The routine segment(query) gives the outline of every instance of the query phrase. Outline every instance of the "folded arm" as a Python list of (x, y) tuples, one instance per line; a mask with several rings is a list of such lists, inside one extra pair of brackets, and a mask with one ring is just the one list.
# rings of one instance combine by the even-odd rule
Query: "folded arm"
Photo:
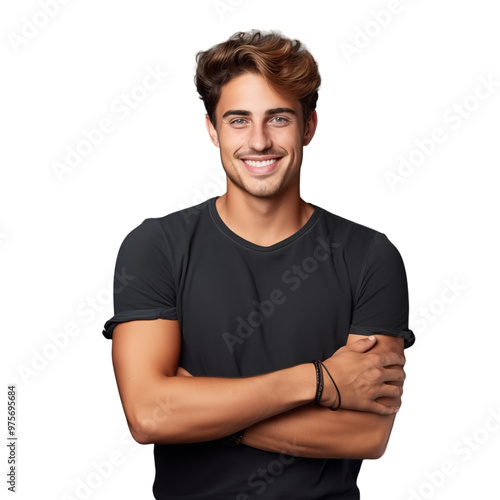
[(153, 320), (124, 322), (116, 326), (113, 335), (112, 353), (114, 369), (120, 396), (130, 430), (135, 440), (142, 444), (157, 443), (184, 443), (205, 441), (224, 437), (252, 424), (306, 403), (314, 398), (315, 388), (315, 371), (312, 365), (305, 364), (259, 376), (242, 378), (202, 377), (188, 377), (176, 376), (180, 351), (181, 340), (178, 320)]
[[(319, 458), (348, 458), (352, 459), (379, 458), (385, 452), (396, 414), (383, 415), (364, 411), (341, 410), (333, 412), (326, 408), (306, 405), (260, 422), (246, 429), (242, 443), (262, 450), (289, 454), (297, 456)], [(377, 336), (377, 344), (369, 351), (374, 353), (391, 352), (403, 353), (403, 339), (386, 336)], [(398, 380), (386, 382), (400, 387), (400, 395), (394, 398), (378, 398), (377, 402), (396, 407), (400, 407), (404, 373), (401, 366), (402, 377)], [(363, 337), (354, 335), (349, 335), (348, 345)], [(329, 384), (329, 379), (325, 376), (325, 384)], [(332, 371), (332, 377), (336, 378)]]
[[(237, 378), (176, 376), (181, 345), (178, 321), (158, 319), (145, 321), (130, 321), (117, 325), (113, 334), (112, 356), (118, 387), (128, 424), (134, 438), (141, 443), (187, 443), (218, 439), (260, 422), (272, 425), (270, 418), (298, 408), (313, 400), (316, 388), (316, 377), (313, 363), (308, 363), (254, 377)], [(398, 389), (386, 383), (386, 379), (395, 379), (398, 372), (390, 369), (390, 364), (402, 364), (404, 357), (395, 352), (384, 355), (363, 352), (373, 347), (374, 342), (365, 338), (353, 346), (342, 348), (325, 362), (341, 387), (343, 408), (374, 412), (378, 414), (394, 415), (395, 404), (380, 404), (380, 397), (396, 397), (400, 394)], [(321, 404), (328, 406), (336, 405), (336, 391), (326, 383)], [(262, 427), (260, 432), (257, 428), (248, 431), (249, 446), (251, 437), (265, 440), (270, 427)], [(292, 421), (293, 432), (284, 434), (284, 438), (301, 432), (308, 419)], [(255, 441), (255, 447), (263, 446)], [(327, 410), (329, 416), (335, 413)], [(312, 440), (309, 446), (315, 447)], [(280, 446), (279, 439), (275, 446)]]

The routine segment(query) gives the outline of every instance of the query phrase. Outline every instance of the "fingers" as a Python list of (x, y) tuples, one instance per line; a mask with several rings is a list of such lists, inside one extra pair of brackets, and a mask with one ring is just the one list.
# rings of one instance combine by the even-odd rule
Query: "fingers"
[(348, 345), (343, 347), (342, 350), (346, 350), (349, 351), (362, 353), (367, 351), (373, 347), (376, 344), (377, 340), (375, 336), (371, 336), (366, 338), (358, 340)]
[(380, 381), (384, 383), (391, 382), (402, 383), (405, 381), (406, 375), (403, 369), (400, 366), (392, 368), (386, 368), (381, 371)]
[(378, 354), (379, 358), (379, 365), (383, 367), (387, 367), (395, 365), (404, 366), (406, 361), (405, 357), (403, 354), (395, 352), (386, 352)]
[(385, 397), (398, 400), (400, 403), (403, 392), (403, 388), (400, 386), (391, 385), (387, 384), (382, 384), (378, 389), (375, 394), (374, 400), (376, 399)]
[[(325, 362), (335, 375), (342, 397), (342, 408), (347, 409), (372, 412), (383, 415), (393, 415), (401, 405), (402, 387), (406, 376), (403, 367), (405, 363), (404, 350), (398, 346), (389, 346), (387, 351), (377, 352), (378, 349), (371, 350), (377, 343), (376, 336), (369, 336), (351, 343), (341, 348)], [(325, 391), (329, 392), (330, 386), (325, 383)], [(335, 393), (333, 386), (331, 390)]]
[(371, 406), (369, 410), (370, 412), (375, 413), (381, 415), (393, 415), (399, 411), (399, 407), (397, 406), (385, 406), (381, 404), (374, 401)]

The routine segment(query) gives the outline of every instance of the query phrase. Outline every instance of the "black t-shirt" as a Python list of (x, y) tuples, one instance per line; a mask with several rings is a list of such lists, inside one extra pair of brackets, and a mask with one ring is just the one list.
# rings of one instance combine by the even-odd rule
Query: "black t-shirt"
[[(405, 347), (411, 346), (416, 338), (408, 327), (408, 299), (406, 275), (400, 254), (384, 234), (342, 218), (317, 207), (305, 225), (293, 235), (269, 247), (258, 246), (240, 237), (228, 228), (219, 216), (213, 198), (198, 205), (158, 218), (147, 219), (127, 235), (120, 248), (116, 264), (114, 299), (114, 316), (104, 324), (104, 337), (111, 338), (115, 325), (125, 321), (163, 318), (179, 320), (182, 339), (179, 365), (195, 376), (244, 377), (261, 374), (328, 357), (345, 344), (349, 334), (385, 334), (404, 338)], [(356, 480), (361, 464), (360, 460), (321, 459), (292, 456), (294, 450), (272, 453), (243, 445), (232, 447), (215, 440), (191, 444), (154, 444), (156, 472), (153, 490), (156, 499), (229, 499), (233, 500), (266, 499), (359, 499)]]

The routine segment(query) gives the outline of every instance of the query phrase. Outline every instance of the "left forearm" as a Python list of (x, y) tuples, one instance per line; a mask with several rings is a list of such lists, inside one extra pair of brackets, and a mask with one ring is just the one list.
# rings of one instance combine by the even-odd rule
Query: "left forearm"
[[(242, 442), (247, 445), (264, 450), (304, 457), (357, 459), (378, 458), (385, 452), (396, 415), (381, 415), (367, 412), (346, 410), (344, 409), (334, 412), (325, 407), (305, 405), (256, 423), (246, 430)], [(376, 345), (370, 352), (381, 352), (394, 351), (403, 353), (403, 340), (380, 335)], [(388, 406), (400, 406), (401, 399), (379, 398), (377, 401)], [(348, 344), (364, 337), (349, 335)], [(403, 386), (403, 381), (387, 381), (392, 385)]]
[(328, 408), (305, 405), (289, 412), (283, 413), (266, 420), (257, 423), (246, 429), (242, 443), (252, 447), (268, 451), (303, 457), (320, 458), (333, 458), (356, 459), (379, 458), (385, 450), (394, 420), (394, 415), (384, 416), (371, 413), (343, 410), (332, 412)]

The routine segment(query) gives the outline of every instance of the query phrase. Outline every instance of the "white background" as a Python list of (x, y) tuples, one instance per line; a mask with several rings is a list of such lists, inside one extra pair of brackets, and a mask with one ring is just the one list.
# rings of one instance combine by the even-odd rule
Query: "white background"
[[(134, 445), (128, 434), (110, 360), (111, 342), (101, 335), (104, 322), (113, 315), (110, 288), (117, 250), (125, 235), (145, 218), (160, 216), (224, 192), (218, 153), (209, 140), (204, 127), (204, 109), (193, 84), (195, 53), (228, 38), (233, 32), (255, 28), (278, 30), (305, 43), (318, 61), (323, 80), (318, 105), (319, 127), (313, 142), (306, 148), (302, 178), (302, 198), (337, 214), (386, 233), (404, 256), (409, 282), (412, 323), (418, 341), (407, 353), (405, 396), (386, 454), (380, 460), (364, 462), (359, 479), (363, 500), (377, 500), (497, 498), (500, 431), (498, 312), (498, 193), (500, 90), (500, 39), (498, 2), (493, 0), (293, 1), (235, 0), (173, 1), (46, 1), (50, 16), (43, 14), (42, 1), (3, 2), (1, 10), (1, 93), (0, 266), (4, 413), (8, 383), (18, 384), (18, 499), (84, 499), (86, 481), (88, 499), (152, 498), (153, 446)], [(58, 175), (53, 165), (65, 163), (69, 148), (84, 148), (85, 131), (95, 129), (104, 118), (113, 126), (76, 166)], [(138, 89), (149, 68), (168, 73), (152, 91)], [(398, 164), (412, 156), (418, 166), (407, 168), (392, 190), (386, 172), (398, 175)], [(417, 140), (429, 142), (435, 128), (442, 128), (442, 143), (428, 146), (428, 154), (418, 153)], [(138, 97), (133, 109), (119, 104), (124, 93)], [(96, 464), (114, 459), (113, 471), (96, 472)], [(8, 449), (4, 446), (2, 461), (6, 473)], [(72, 338), (60, 332), (77, 327)], [(490, 91), (480, 82), (490, 80)]]

